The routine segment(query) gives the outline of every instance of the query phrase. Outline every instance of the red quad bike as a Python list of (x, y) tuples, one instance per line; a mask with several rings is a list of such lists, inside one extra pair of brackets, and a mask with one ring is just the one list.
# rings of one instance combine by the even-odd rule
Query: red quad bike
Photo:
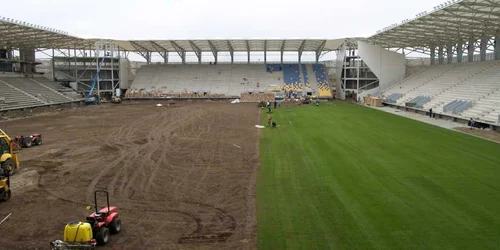
[(16, 136), (14, 139), (14, 143), (16, 143), (19, 147), (24, 148), (28, 148), (32, 146), (33, 145), (38, 146), (42, 144), (42, 135), (40, 134), (32, 134), (32, 135), (28, 137), (26, 136)]
[[(113, 206), (109, 206), (109, 195), (107, 191), (101, 190), (96, 190), (94, 193), (95, 206), (96, 212), (92, 213), (86, 218), (88, 223), (92, 226), (92, 231), (95, 239), (98, 245), (105, 245), (109, 240), (110, 233), (116, 234), (120, 232), (121, 228), (121, 221), (118, 217), (118, 208)], [(107, 203), (107, 206), (98, 211), (96, 210), (98, 209), (97, 196), (100, 193), (105, 194)]]
[[(72, 249), (85, 250), (94, 250), (97, 245), (104, 245), (108, 243), (110, 234), (118, 234), (121, 230), (121, 221), (118, 216), (118, 208), (109, 205), (109, 195), (107, 191), (101, 190), (96, 190), (94, 193), (95, 207), (96, 211), (88, 216), (86, 218), (86, 222), (76, 221), (69, 222), (65, 227), (64, 232), (64, 240), (57, 240), (50, 242), (50, 250), (68, 250)], [(99, 210), (98, 205), (98, 194), (104, 194), (106, 197), (107, 206)], [(91, 210), (93, 206), (87, 206), (85, 210)]]

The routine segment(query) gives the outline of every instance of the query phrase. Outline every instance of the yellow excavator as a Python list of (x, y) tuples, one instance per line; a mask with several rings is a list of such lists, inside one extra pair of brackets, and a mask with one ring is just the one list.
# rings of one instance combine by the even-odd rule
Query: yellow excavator
[(5, 171), (2, 169), (0, 169), (0, 201), (7, 201), (11, 196), (10, 181), (10, 177), (7, 171)]
[(4, 131), (0, 129), (0, 163), (1, 169), (8, 172), (10, 176), (16, 173), (20, 165), (19, 161), (19, 157), (17, 152), (20, 147), (14, 142), (12, 140)]

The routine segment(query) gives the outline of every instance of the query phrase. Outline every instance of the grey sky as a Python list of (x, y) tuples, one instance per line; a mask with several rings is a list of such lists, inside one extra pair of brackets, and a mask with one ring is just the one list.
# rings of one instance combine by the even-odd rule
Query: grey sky
[(307, 0), (303, 1), (269, 0), (232, 1), (228, 0), (88, 0), (83, 1), (67, 0), (19, 0), (15, 1), (2, 1), (2, 11), (0, 15), (36, 24), (64, 30), (78, 36), (88, 38), (139, 39), (250, 38), (336, 38), (371, 35), (377, 30), (406, 18), (411, 18), (421, 11), (428, 10), (443, 2), (442, 0), (352, 0), (348, 1), (330, 0)]

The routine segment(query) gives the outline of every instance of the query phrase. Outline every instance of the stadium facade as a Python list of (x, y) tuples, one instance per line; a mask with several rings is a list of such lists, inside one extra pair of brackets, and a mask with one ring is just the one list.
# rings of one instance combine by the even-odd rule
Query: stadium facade
[[(435, 7), (430, 11), (421, 12), (414, 17), (388, 26), (365, 38), (317, 39), (204, 39), (182, 40), (133, 40), (83, 39), (58, 30), (0, 17), (0, 70), (5, 73), (14, 73), (28, 75), (36, 73), (36, 55), (42, 53), (52, 58), (48, 75), (51, 81), (63, 82), (77, 92), (89, 91), (93, 75), (99, 70), (97, 95), (125, 95), (128, 89), (141, 96), (149, 96), (153, 93), (160, 95), (172, 92), (172, 84), (165, 79), (184, 78), (182, 74), (158, 79), (158, 71), (180, 72), (168, 66), (154, 68), (151, 64), (164, 65), (180, 64), (176, 69), (184, 69), (182, 65), (200, 64), (206, 66), (191, 67), (196, 77), (186, 82), (186, 87), (177, 89), (197, 94), (221, 91), (262, 92), (272, 91), (281, 94), (301, 92), (318, 96), (321, 90), (328, 91), (330, 96), (342, 99), (351, 98), (360, 99), (368, 95), (378, 95), (386, 99), (386, 94), (398, 86), (402, 89), (409, 76), (422, 80), (406, 92), (400, 93), (392, 91), (390, 99), (385, 102), (393, 105), (403, 96), (412, 96), (416, 89), (421, 89), (417, 105), (410, 108), (425, 109), (421, 100), (439, 100), (441, 93), (453, 91), (456, 86), (474, 91), (473, 77), (497, 65), (485, 64), (475, 72), (453, 80), (456, 84), (441, 88), (436, 92), (426, 90), (446, 80), (440, 79), (446, 72), (430, 76), (418, 76), (419, 72), (428, 71), (411, 68), (415, 61), (424, 62), (422, 58), (409, 60), (410, 55), (417, 52), (433, 68), (445, 65), (494, 61), (500, 59), (500, 30), (500, 0), (453, 0)], [(454, 100), (447, 99), (435, 107), (440, 109), (454, 101), (467, 101), (466, 105), (448, 115), (455, 117), (490, 95), (496, 95), (496, 85), (492, 85), (491, 91), (469, 100), (467, 95), (453, 94)], [(262, 69), (252, 68), (250, 77), (246, 77), (244, 67), (217, 66), (210, 69), (207, 65), (242, 64), (235, 61), (235, 54), (246, 54), (246, 64), (262, 63)], [(484, 118), (487, 112), (487, 123), (499, 123), (499, 117), (494, 118), (499, 109), (494, 102), (490, 109), (476, 115)], [(137, 64), (128, 60), (130, 53), (138, 54), (145, 59), (143, 74), (132, 66)], [(211, 76), (211, 88), (204, 87), (201, 79), (212, 70), (218, 72), (218, 76)], [(279, 69), (283, 68), (281, 76), (272, 78), (262, 72), (272, 73), (278, 67), (272, 65), (281, 65)], [(336, 62), (319, 60), (327, 53), (336, 53)], [(297, 56), (294, 62), (284, 60), (284, 55), (292, 51)], [(252, 53), (261, 53), (263, 61), (251, 62)], [(278, 53), (280, 60), (268, 61), (268, 53)], [(314, 54), (314, 61), (301, 60), (304, 53)], [(163, 60), (159, 62), (152, 62), (153, 56), (160, 56)], [(415, 100), (414, 98), (398, 105), (405, 106)], [(246, 87), (236, 88), (233, 84), (250, 85)], [(227, 60), (219, 60), (223, 54), (229, 55)], [(231, 81), (227, 87), (220, 84), (225, 81)], [(171, 57), (179, 58), (178, 62), (172, 62)], [(136, 82), (136, 73), (142, 80)], [(11, 89), (17, 87), (6, 82)], [(99, 68), (100, 61), (103, 65), (102, 72)], [(312, 79), (316, 82), (316, 86), (311, 85)], [(202, 60), (210, 55), (210, 60)], [(260, 85), (261, 81), (269, 86)]]

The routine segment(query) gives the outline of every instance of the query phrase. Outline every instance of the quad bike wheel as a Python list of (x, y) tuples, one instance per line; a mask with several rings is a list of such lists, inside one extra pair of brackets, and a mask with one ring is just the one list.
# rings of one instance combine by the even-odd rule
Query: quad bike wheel
[(32, 143), (31, 138), (25, 138), (23, 141), (23, 143), (24, 147), (28, 148), (32, 146)]
[(114, 234), (116, 234), (120, 232), (121, 228), (121, 220), (119, 218), (115, 218), (110, 224), (109, 229), (110, 227), (110, 232)]
[(108, 229), (105, 227), (103, 227), (99, 229), (96, 235), (96, 240), (98, 245), (104, 245), (108, 243), (110, 234)]

